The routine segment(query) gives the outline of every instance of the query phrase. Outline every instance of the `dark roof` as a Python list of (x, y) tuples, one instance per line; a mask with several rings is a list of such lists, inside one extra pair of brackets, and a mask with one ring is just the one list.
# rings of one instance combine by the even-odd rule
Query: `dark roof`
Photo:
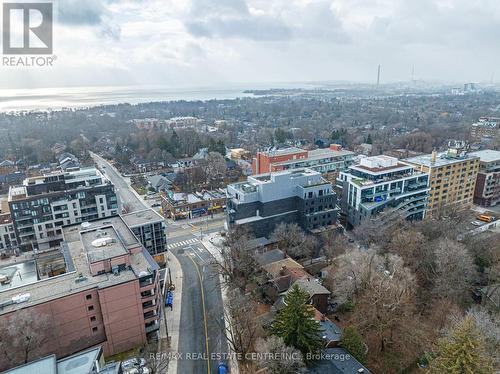
[(342, 331), (338, 326), (328, 319), (325, 319), (325, 321), (319, 321), (320, 325), (321, 325), (322, 335), (323, 339), (325, 340), (327, 344), (331, 342), (339, 342), (341, 338), (342, 334)]
[(284, 259), (285, 257), (284, 253), (280, 250), (278, 249), (274, 249), (264, 253), (256, 255), (255, 258), (257, 262), (258, 263), (262, 266), (273, 263), (280, 260)]
[(257, 237), (259, 238), (255, 238), (248, 241), (246, 246), (248, 250), (249, 249), (255, 249), (260, 247), (264, 247), (267, 245), (271, 244), (276, 243), (276, 242), (265, 237)]
[(371, 372), (352, 356), (349, 352), (342, 348), (331, 348), (323, 350), (320, 360), (309, 370), (309, 374), (356, 374), (360, 373), (367, 374), (371, 374)]

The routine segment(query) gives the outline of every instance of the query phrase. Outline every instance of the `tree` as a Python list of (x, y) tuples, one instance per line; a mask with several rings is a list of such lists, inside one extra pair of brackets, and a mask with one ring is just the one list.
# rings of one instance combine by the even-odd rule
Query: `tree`
[(150, 370), (150, 374), (162, 374), (167, 373), (169, 362), (169, 355), (164, 350), (158, 349), (162, 342), (151, 342), (145, 346), (143, 356), (146, 361), (146, 365)]
[(340, 346), (344, 348), (355, 358), (362, 363), (364, 363), (366, 359), (366, 352), (367, 348), (364, 342), (362, 337), (359, 333), (355, 327), (349, 326), (344, 328), (342, 332), (342, 336)]
[(451, 374), (492, 374), (493, 371), (491, 358), (486, 354), (484, 339), (474, 322), (473, 316), (468, 315), (460, 321), (452, 326), (447, 335), (438, 341), (435, 354), (436, 358), (431, 361), (429, 370), (427, 372), (430, 374), (440, 374), (444, 373)]
[(308, 355), (314, 354), (320, 350), (324, 345), (321, 335), (321, 328), (318, 322), (314, 318), (314, 309), (308, 304), (309, 296), (306, 292), (302, 290), (295, 284), (285, 296), (284, 301), (285, 306), (277, 315), (271, 329), (273, 334), (282, 338), (286, 345), (296, 347), (305, 357), (306, 361), (309, 361)]
[(0, 319), (0, 358), (0, 364), (0, 370), (4, 366), (3, 363), (12, 366), (23, 364), (38, 358), (47, 353), (47, 345), (51, 342), (54, 337), (54, 328), (52, 319), (48, 315), (35, 312), (33, 309), (22, 309), (17, 311), (8, 317)]
[(302, 251), (301, 246), (304, 242), (306, 240), (306, 236), (301, 228), (295, 223), (279, 223), (275, 228), (271, 235), (271, 239), (277, 242), (280, 249), (281, 249), (286, 253), (292, 255), (299, 255)]
[(224, 158), (220, 153), (216, 152), (211, 152), (207, 155), (206, 160), (206, 166), (205, 173), (207, 180), (207, 185), (213, 188), (220, 184), (224, 179), (225, 174), (227, 169), (226, 162)]
[[(239, 289), (233, 289), (228, 292), (228, 305), (224, 312), (224, 316), (220, 326), (233, 351), (241, 355), (244, 360), (246, 355), (253, 349), (255, 341), (261, 334), (261, 328), (253, 316), (255, 316), (255, 306), (247, 296), (243, 295)], [(214, 316), (215, 321), (219, 321), (220, 316)]]
[(333, 230), (329, 230), (321, 234), (320, 239), (322, 249), (325, 256), (329, 263), (335, 258), (340, 255), (343, 254), (350, 245), (346, 236), (337, 232)]
[(252, 237), (245, 229), (233, 229), (227, 233), (221, 255), (221, 259), (214, 262), (218, 273), (222, 275), (225, 285), (230, 288), (239, 288), (241, 291), (246, 292), (248, 285), (254, 281), (259, 271), (259, 268), (248, 246), (248, 244)]
[(473, 258), (462, 244), (446, 238), (438, 241), (435, 247), (435, 260), (433, 278), (434, 285), (433, 292), (438, 297), (448, 297), (457, 302), (463, 302), (469, 293), (472, 282), (475, 278), (476, 274)]
[[(266, 373), (271, 374), (292, 374), (301, 373), (304, 368), (303, 356), (302, 356), (301, 352), (292, 347), (286, 345), (281, 337), (274, 336), (270, 336), (265, 339), (261, 338), (257, 339), (255, 346), (256, 346), (256, 352), (264, 354), (264, 359), (258, 361), (258, 366), (262, 369), (266, 369)], [(274, 359), (278, 357), (280, 359)]]

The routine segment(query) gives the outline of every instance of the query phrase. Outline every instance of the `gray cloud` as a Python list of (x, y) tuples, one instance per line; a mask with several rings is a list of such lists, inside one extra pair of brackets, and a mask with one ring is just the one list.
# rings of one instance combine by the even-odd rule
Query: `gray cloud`
[(64, 24), (75, 25), (97, 25), (101, 24), (104, 15), (107, 11), (101, 0), (60, 0), (57, 5), (58, 13), (58, 21)]

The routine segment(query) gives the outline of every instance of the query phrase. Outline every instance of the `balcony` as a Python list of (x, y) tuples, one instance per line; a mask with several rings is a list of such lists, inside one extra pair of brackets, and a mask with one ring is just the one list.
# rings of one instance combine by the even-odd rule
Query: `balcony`
[(159, 329), (160, 327), (160, 323), (158, 322), (153, 322), (155, 323), (150, 323), (145, 325), (145, 331), (146, 333), (150, 333), (155, 331)]

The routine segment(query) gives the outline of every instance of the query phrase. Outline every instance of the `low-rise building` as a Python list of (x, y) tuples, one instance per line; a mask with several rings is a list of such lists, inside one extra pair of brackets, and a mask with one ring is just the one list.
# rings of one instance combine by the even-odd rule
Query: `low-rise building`
[(414, 166), (416, 170), (429, 174), (429, 184), (430, 188), (427, 209), (427, 213), (432, 215), (443, 209), (453, 208), (466, 208), (471, 206), (473, 200), (477, 175), (479, 168), (479, 157), (474, 156), (467, 152), (468, 145), (464, 142), (450, 142), (447, 151), (439, 153), (436, 152), (407, 159), (404, 161)]
[[(7, 321), (22, 309), (45, 316), (52, 327), (50, 332), (51, 338), (40, 350), (40, 354), (63, 356), (101, 344), (106, 356), (117, 354), (145, 344), (149, 335), (157, 334), (160, 324), (160, 304), (162, 300), (159, 278), (159, 267), (120, 216), (99, 219), (92, 222), (63, 227), (63, 241), (58, 250), (42, 253), (48, 261), (53, 258), (63, 265), (63, 269), (57, 276), (50, 272), (41, 278), (40, 268), (50, 268), (50, 264), (41, 264), (37, 255), (30, 261), (8, 263), (0, 269), (9, 279), (0, 286), (0, 320)], [(19, 272), (23, 273), (22, 277), (11, 275)]]
[(332, 144), (327, 148), (322, 148), (310, 151), (294, 147), (263, 152), (258, 152), (252, 163), (253, 175), (301, 168), (308, 168), (323, 173), (337, 173), (344, 170), (354, 162), (355, 153), (347, 150), (343, 150), (341, 146), (336, 144)]
[(164, 263), (166, 259), (164, 255), (167, 249), (166, 227), (164, 218), (153, 209), (146, 209), (144, 210), (138, 211), (122, 215), (123, 220), (153, 257), (159, 263)]
[(171, 218), (174, 220), (188, 218), (192, 218), (208, 214), (213, 214), (222, 212), (225, 208), (226, 204), (226, 195), (223, 189), (214, 190), (191, 193), (187, 193), (168, 191), (161, 193), (162, 214), (167, 218)]
[(296, 169), (257, 175), (248, 177), (246, 182), (231, 184), (227, 186), (227, 224), (228, 228), (239, 227), (247, 227), (256, 237), (269, 236), (279, 223), (298, 223), (304, 230), (312, 232), (318, 230), (330, 228), (336, 225), (338, 211), (336, 195), (330, 182), (326, 181), (319, 172), (309, 169)]
[(474, 194), (474, 203), (486, 207), (494, 206), (500, 203), (500, 151), (490, 150), (481, 150), (483, 151), (471, 152), (471, 156), (479, 157), (479, 169), (476, 182)]
[(351, 166), (348, 171), (340, 173), (339, 180), (339, 185), (342, 189), (342, 211), (346, 215), (348, 223), (353, 226), (359, 225), (365, 219), (369, 218), (387, 208), (392, 208), (411, 220), (422, 219), (425, 213), (429, 189), (429, 177), (428, 173), (416, 171), (412, 166), (404, 163), (393, 157), (381, 155), (361, 159), (359, 164)]
[(8, 201), (16, 233), (18, 245), (25, 251), (33, 249), (44, 250), (58, 246), (62, 238), (62, 226), (94, 220), (99, 218), (117, 215), (119, 211), (119, 202), (113, 185), (101, 172), (94, 168), (88, 168), (75, 171), (50, 173), (42, 176), (25, 179), (22, 185), (11, 187), (9, 191)]
[(54, 354), (34, 360), (6, 371), (2, 374), (119, 374), (123, 373), (120, 362), (105, 363), (102, 347), (100, 347), (92, 348), (71, 355), (67, 357), (59, 359)]

